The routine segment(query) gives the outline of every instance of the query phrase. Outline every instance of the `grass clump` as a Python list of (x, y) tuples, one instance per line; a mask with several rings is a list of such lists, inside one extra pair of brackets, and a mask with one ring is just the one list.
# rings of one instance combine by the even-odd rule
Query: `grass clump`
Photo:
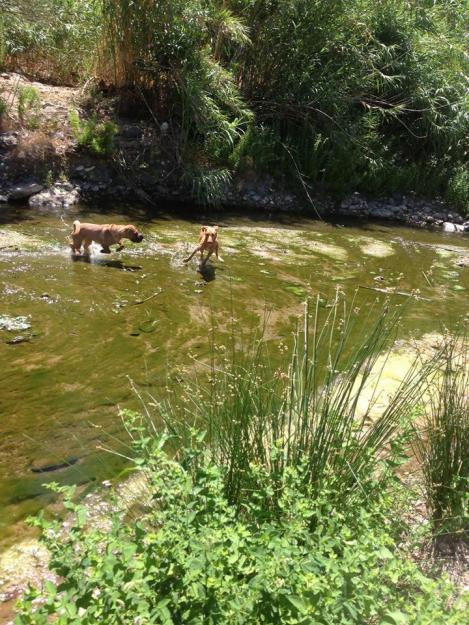
[[(366, 316), (361, 318), (350, 308), (338, 303), (324, 314), (318, 300), (312, 308), (306, 307), (303, 325), (295, 334), (291, 359), (278, 368), (262, 340), (255, 344), (251, 352), (235, 355), (225, 363), (214, 365), (210, 373), (210, 384), (201, 384), (200, 380), (186, 379), (182, 383), (181, 401), (153, 401), (156, 420), (165, 422), (171, 432), (190, 446), (192, 427), (200, 428), (207, 432), (207, 444), (215, 461), (227, 467), (227, 491), (232, 501), (242, 501), (245, 494), (258, 486), (245, 480), (252, 464), (265, 467), (275, 475), (282, 475), (287, 468), (296, 467), (300, 459), (309, 458), (304, 473), (313, 492), (319, 495), (325, 482), (337, 484), (335, 492), (341, 494), (341, 505), (348, 505), (362, 488), (361, 484), (370, 473), (375, 475), (378, 462), (391, 451), (394, 439), (402, 429), (406, 429), (420, 397), (422, 383), (430, 373), (430, 365), (412, 364), (399, 389), (391, 396), (380, 414), (373, 412), (378, 392), (380, 355), (388, 349), (398, 324), (398, 315), (371, 306)], [(352, 336), (361, 336), (358, 345), (352, 341)], [(271, 454), (279, 446), (283, 452)]]
[(23, 125), (30, 129), (34, 129), (38, 128), (40, 121), (40, 115), (39, 115), (41, 104), (39, 91), (35, 88), (30, 86), (25, 86), (20, 89), (18, 97), (18, 117)]
[(97, 121), (96, 114), (87, 119), (81, 119), (77, 111), (71, 111), (69, 114), (69, 120), (72, 132), (79, 146), (86, 148), (98, 155), (108, 155), (112, 154), (114, 147), (114, 139), (118, 129), (115, 123), (108, 120), (101, 122)]
[(469, 535), (469, 351), (469, 338), (467, 333), (461, 336), (454, 335), (447, 338), (443, 351), (443, 366), (429, 391), (431, 399), (430, 404), (423, 418), (423, 427), (418, 430), (415, 450), (423, 471), (426, 499), (437, 534), (452, 534), (467, 539)]
[(2, 96), (0, 96), (0, 118), (4, 116), (7, 112), (8, 110), (8, 106), (6, 102)]

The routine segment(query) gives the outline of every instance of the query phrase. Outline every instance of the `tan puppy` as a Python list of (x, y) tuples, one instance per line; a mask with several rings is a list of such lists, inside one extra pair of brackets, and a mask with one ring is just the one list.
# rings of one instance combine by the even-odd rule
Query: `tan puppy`
[[(199, 244), (187, 258), (182, 262), (189, 262), (196, 253), (200, 251), (200, 259), (202, 268), (205, 265), (211, 255), (215, 252), (217, 258), (220, 262), (224, 262), (218, 253), (219, 249), (219, 244), (217, 239), (218, 233), (218, 226), (211, 227), (209, 226), (201, 226), (199, 237)], [(203, 252), (207, 250), (207, 256), (204, 258)]]
[(101, 253), (111, 253), (110, 245), (118, 244), (117, 252), (122, 250), (124, 246), (121, 240), (125, 238), (137, 243), (143, 241), (143, 235), (132, 225), (120, 226), (113, 224), (102, 224), (81, 223), (77, 220), (73, 222), (73, 230), (71, 234), (71, 248), (74, 254), (80, 254), (82, 245), (84, 246), (84, 253), (89, 255), (89, 248), (93, 240), (102, 246)]

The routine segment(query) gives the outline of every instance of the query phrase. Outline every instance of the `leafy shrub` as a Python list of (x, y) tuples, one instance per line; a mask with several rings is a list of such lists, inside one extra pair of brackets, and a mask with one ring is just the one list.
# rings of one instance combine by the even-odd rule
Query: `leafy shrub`
[(71, 111), (69, 114), (69, 121), (74, 137), (79, 145), (88, 149), (92, 152), (99, 155), (108, 155), (112, 153), (114, 146), (114, 139), (118, 129), (114, 123), (108, 120), (101, 122), (97, 121), (96, 114), (85, 120), (81, 119), (77, 111)]
[(18, 115), (21, 123), (31, 129), (38, 128), (40, 120), (39, 114), (40, 108), (40, 95), (36, 88), (29, 86), (25, 86), (20, 89), (18, 97)]
[[(209, 623), (228, 624), (362, 625), (368, 623), (422, 625), (460, 625), (464, 620), (464, 603), (451, 604), (452, 590), (448, 583), (429, 580), (398, 550), (396, 537), (402, 528), (394, 523), (389, 494), (384, 492), (370, 502), (365, 495), (359, 507), (337, 509), (331, 502), (327, 487), (319, 497), (312, 497), (303, 474), (309, 459), (303, 458), (275, 479), (260, 466), (250, 466), (247, 478), (260, 483), (259, 490), (246, 495), (241, 509), (230, 504), (225, 495), (225, 469), (207, 459), (200, 447), (181, 450), (179, 463), (163, 452), (166, 437), (139, 438), (137, 428), (130, 426), (140, 455), (137, 461), (147, 480), (148, 507), (141, 517), (125, 524), (117, 508), (105, 529), (87, 527), (85, 507), (71, 503), (72, 490), (62, 486), (73, 521), (66, 533), (58, 524), (38, 520), (51, 555), (51, 568), (62, 579), (57, 584), (46, 582), (42, 591), (32, 590), (23, 598), (15, 625), (46, 625), (51, 622), (63, 625), (89, 625), (99, 622), (133, 625), (137, 623), (205, 625)], [(272, 491), (278, 492), (278, 504), (274, 509), (270, 504)]]

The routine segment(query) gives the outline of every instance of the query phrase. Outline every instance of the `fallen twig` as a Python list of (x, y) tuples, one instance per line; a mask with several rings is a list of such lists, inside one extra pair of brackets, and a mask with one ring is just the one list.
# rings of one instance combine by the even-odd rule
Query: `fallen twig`
[(422, 271), (422, 273), (425, 279), (429, 286), (433, 287), (433, 285), (429, 279), (426, 273), (424, 272), (426, 271)]
[(376, 291), (379, 292), (390, 295), (398, 295), (408, 297), (413, 297), (417, 299), (427, 301), (432, 301), (428, 298), (425, 298), (420, 296), (413, 293), (404, 292), (395, 290), (388, 290), (385, 288), (381, 288), (359, 285), (359, 288)]
[(130, 304), (131, 305), (139, 305), (144, 303), (152, 299), (163, 292), (163, 291), (161, 288), (160, 290), (154, 293), (148, 297), (142, 300), (138, 300)]

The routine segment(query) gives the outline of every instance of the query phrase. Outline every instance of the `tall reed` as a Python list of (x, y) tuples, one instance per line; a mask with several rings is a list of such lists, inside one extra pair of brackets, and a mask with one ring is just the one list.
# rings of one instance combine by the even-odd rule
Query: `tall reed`
[(436, 528), (441, 531), (467, 534), (469, 530), (469, 335), (466, 331), (460, 335), (454, 334), (447, 337), (442, 352), (442, 366), (439, 375), (435, 377), (429, 391), (430, 403), (423, 419), (422, 427), (416, 430), (415, 451), (422, 467), (427, 504)]
[[(325, 485), (336, 484), (344, 503), (360, 491), (363, 496), (369, 477), (377, 478), (385, 466), (392, 444), (401, 433), (407, 430), (424, 381), (432, 370), (432, 364), (412, 363), (397, 391), (392, 394), (383, 411), (372, 414), (379, 394), (384, 364), (383, 353), (389, 353), (399, 320), (398, 313), (371, 307), (364, 319), (353, 308), (339, 302), (324, 314), (318, 300), (312, 307), (306, 305), (302, 323), (294, 333), (290, 357), (278, 359), (262, 338), (255, 341), (251, 350), (240, 353), (235, 350), (225, 363), (211, 362), (209, 380), (204, 382), (198, 376), (184, 379), (178, 400), (152, 401), (156, 420), (163, 420), (171, 433), (186, 447), (192, 446), (191, 438), (201, 429), (206, 432), (208, 453), (226, 469), (226, 491), (231, 501), (241, 502), (248, 491), (255, 490), (251, 468), (257, 466), (279, 481), (279, 489), (286, 469), (306, 462), (305, 483), (312, 495), (317, 495)], [(273, 503), (278, 495), (272, 493)]]

